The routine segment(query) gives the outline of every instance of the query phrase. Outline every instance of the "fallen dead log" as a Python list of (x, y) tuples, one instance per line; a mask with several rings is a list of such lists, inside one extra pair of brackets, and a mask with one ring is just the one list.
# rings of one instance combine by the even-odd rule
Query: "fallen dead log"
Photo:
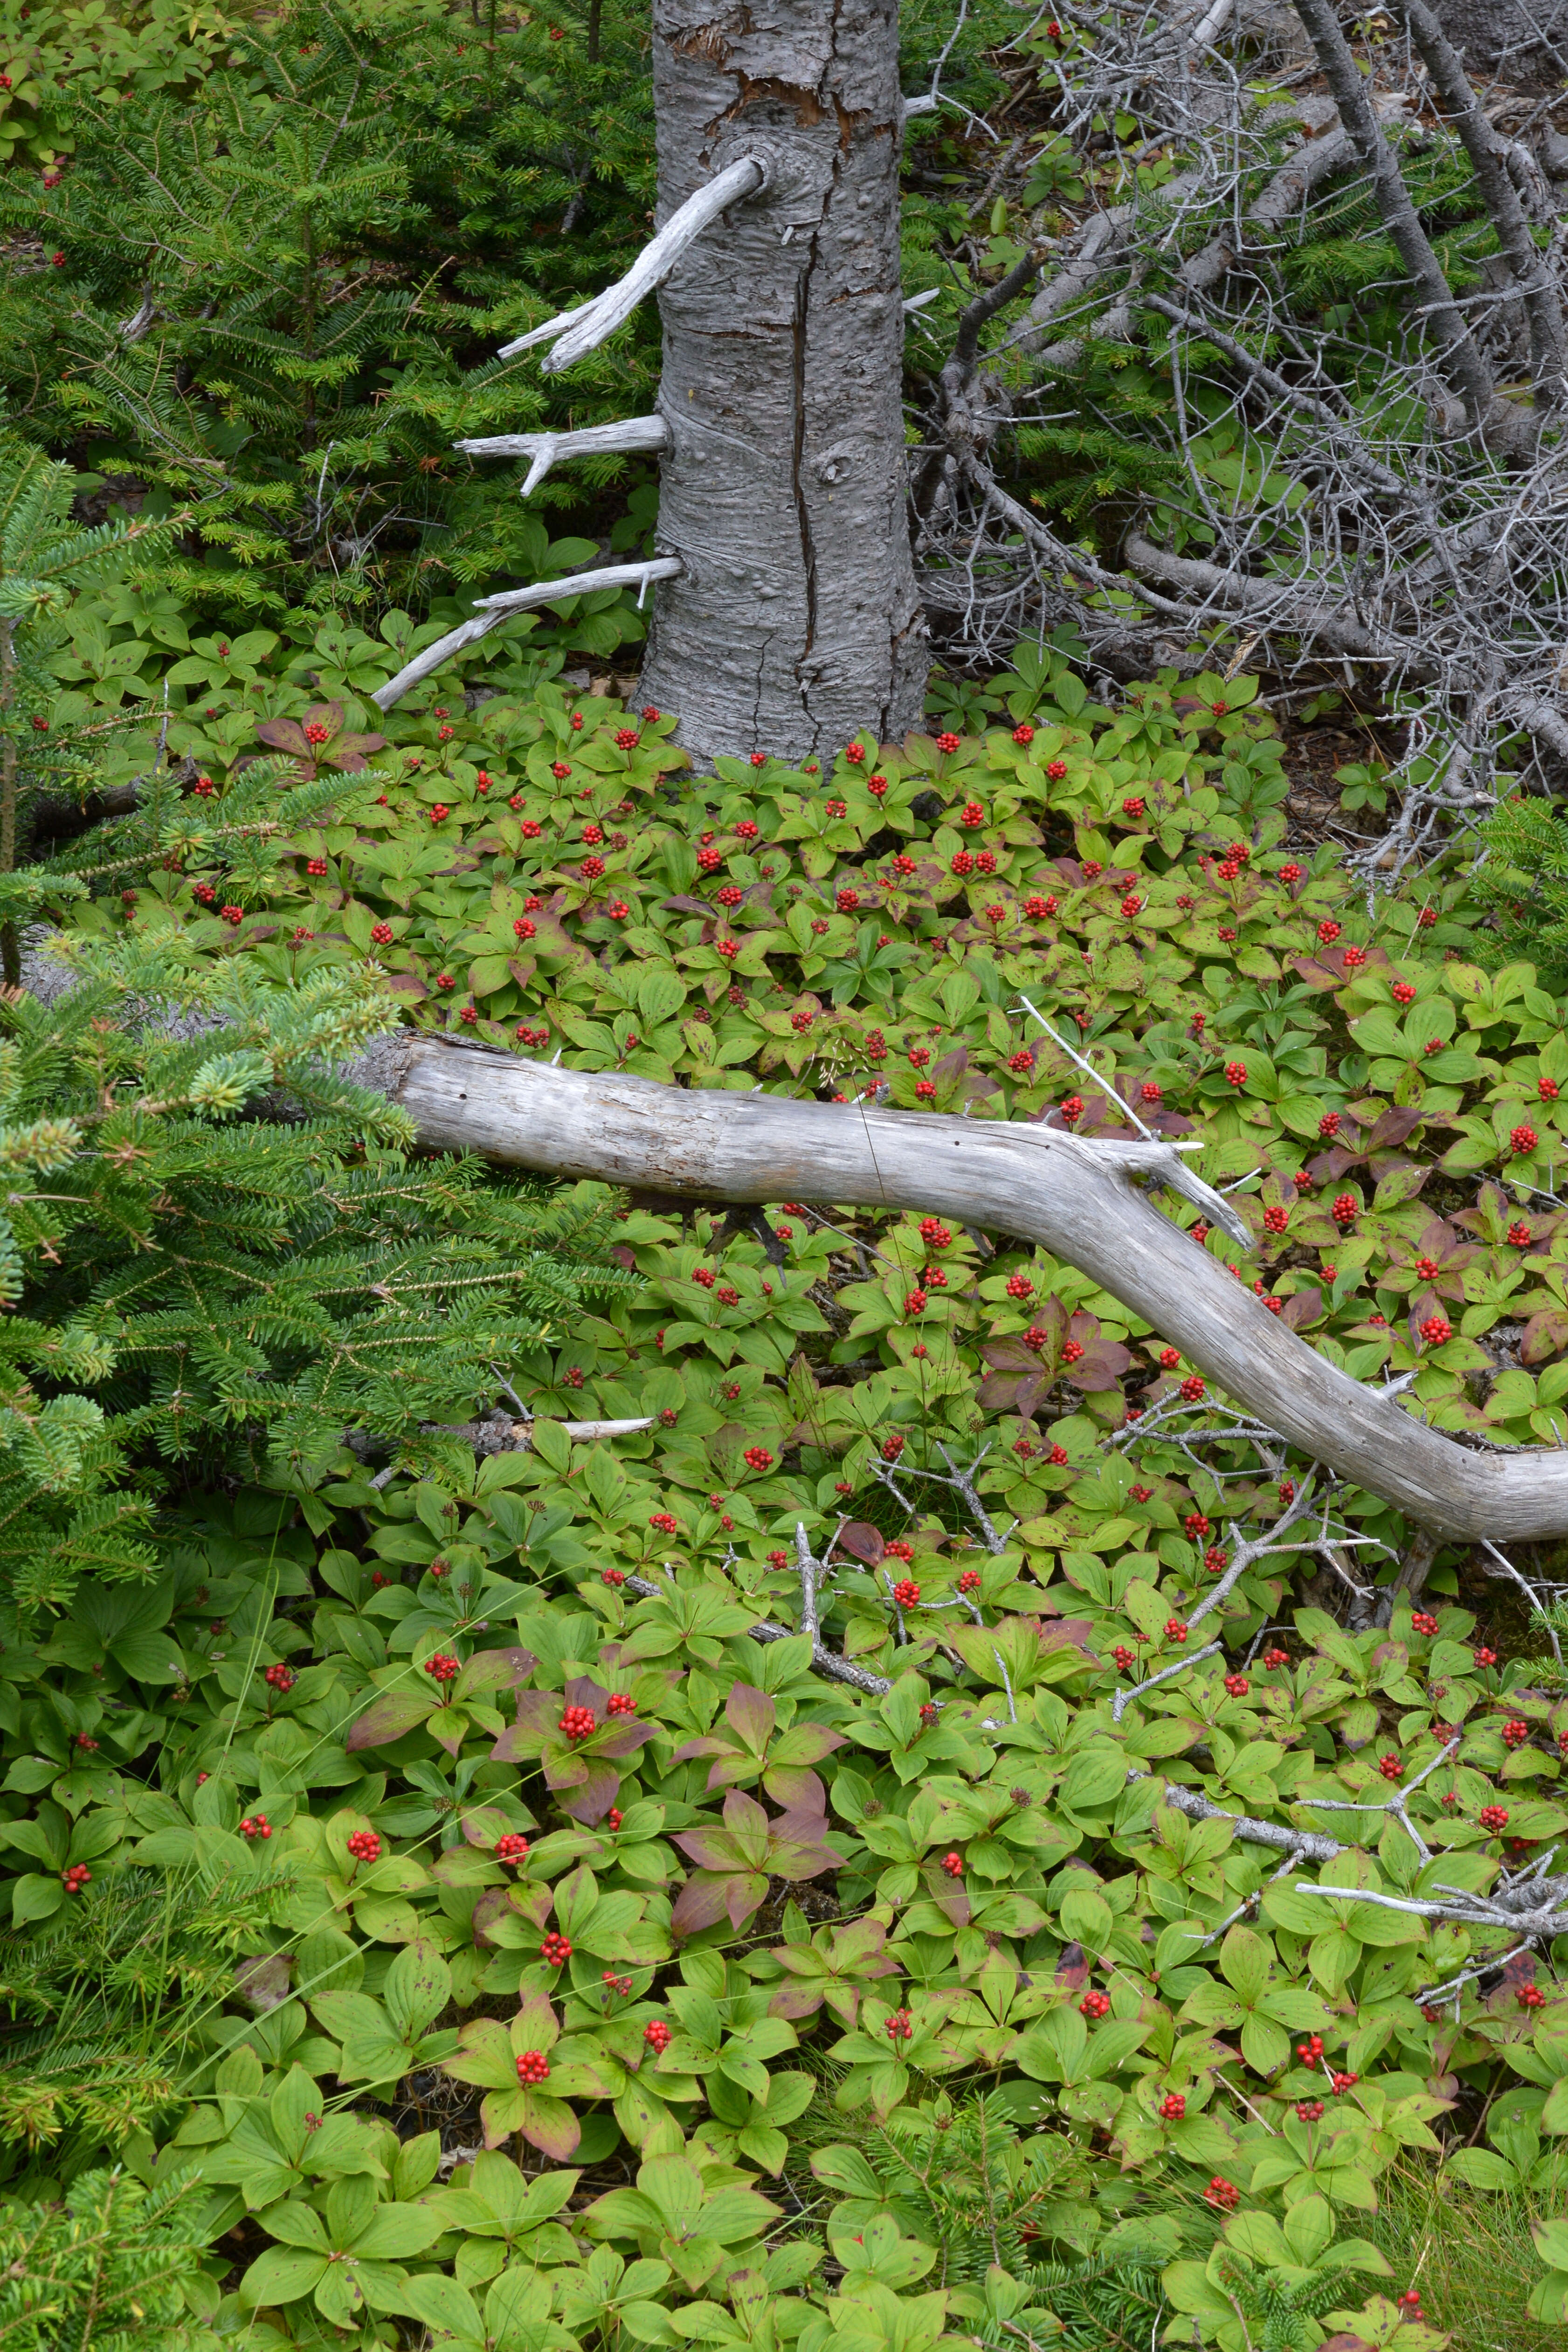
[(1397, 1402), (1350, 1378), (1281, 1324), (1251, 1292), (1145, 1198), (1139, 1180), (1152, 1179), (1207, 1201), (1214, 1222), (1235, 1213), (1200, 1185), (1171, 1145), (1091, 1143), (1045, 1127), (668, 1087), (627, 1076), (558, 1069), (455, 1041), (405, 1037), (380, 1058), (383, 1089), (409, 1113), (427, 1146), (468, 1150), (543, 1172), (711, 1201), (761, 1202), (790, 1198), (927, 1212), (1032, 1239), (1089, 1275), (1177, 1348), (1198, 1370), (1285, 1438), (1444, 1538), (1536, 1539), (1568, 1534), (1568, 1452), (1526, 1449), (1493, 1454), (1472, 1451), (1415, 1420)]

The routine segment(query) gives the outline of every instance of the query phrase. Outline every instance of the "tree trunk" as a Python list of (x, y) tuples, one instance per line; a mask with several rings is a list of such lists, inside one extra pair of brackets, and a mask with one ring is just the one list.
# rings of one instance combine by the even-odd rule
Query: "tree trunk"
[(776, 0), (756, 18), (742, 8), (710, 17), (686, 0), (655, 0), (654, 54), (660, 224), (719, 170), (750, 154), (767, 168), (766, 186), (707, 230), (660, 290), (665, 350), (659, 406), (671, 433), (661, 467), (658, 551), (682, 559), (685, 575), (658, 588), (641, 686), (649, 699), (679, 714), (681, 740), (702, 764), (718, 753), (763, 750), (793, 761), (826, 758), (861, 730), (897, 739), (921, 718), (928, 659), (909, 542), (900, 380), (903, 337), (899, 247), (900, 98), (896, 7), (890, 0)]
[(1433, 0), (1433, 10), (1449, 41), (1459, 50), (1469, 73), (1505, 63), (1518, 72), (1532, 65), (1561, 69), (1560, 57), (1568, 35), (1568, 6), (1561, 0)]

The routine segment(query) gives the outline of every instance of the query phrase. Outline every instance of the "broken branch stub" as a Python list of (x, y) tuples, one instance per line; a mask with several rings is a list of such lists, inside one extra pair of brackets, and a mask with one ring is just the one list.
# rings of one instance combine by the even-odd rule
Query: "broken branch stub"
[(391, 1089), (428, 1146), (470, 1150), (537, 1171), (701, 1199), (760, 1202), (789, 1198), (926, 1211), (1029, 1238), (1086, 1272), (1279, 1435), (1445, 1538), (1527, 1539), (1568, 1533), (1568, 1452), (1473, 1452), (1409, 1416), (1397, 1403), (1354, 1381), (1282, 1325), (1252, 1292), (1143, 1197), (1137, 1177), (1198, 1183), (1171, 1149), (1144, 1143), (1090, 1143), (1046, 1127), (686, 1089), (631, 1078), (555, 1068), (446, 1040), (406, 1040)]
[(767, 169), (758, 158), (748, 156), (734, 162), (694, 191), (664, 225), (623, 277), (584, 305), (557, 315), (503, 346), (498, 356), (504, 361), (544, 341), (555, 345), (542, 365), (545, 373), (557, 373), (601, 345), (648, 294), (661, 285), (696, 239), (735, 203), (756, 193), (766, 184)]
[(476, 456), (526, 457), (531, 461), (519, 495), (527, 499), (557, 464), (584, 457), (611, 454), (658, 454), (668, 445), (668, 430), (662, 416), (652, 415), (574, 430), (528, 432), (460, 439), (453, 445), (458, 451)]
[(679, 558), (660, 558), (628, 564), (614, 565), (534, 583), (478, 601), (475, 616), (424, 648), (370, 698), (385, 713), (417, 684), (515, 614), (585, 593), (636, 585), (644, 593), (650, 583), (679, 576), (682, 567)]

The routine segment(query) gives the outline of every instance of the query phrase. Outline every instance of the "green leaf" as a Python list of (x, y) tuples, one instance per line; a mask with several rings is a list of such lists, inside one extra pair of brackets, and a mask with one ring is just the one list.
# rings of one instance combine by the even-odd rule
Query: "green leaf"
[(290, 2303), (310, 2294), (329, 2270), (326, 2254), (281, 2245), (267, 2249), (245, 2273), (238, 2289), (240, 2302), (252, 2308)]

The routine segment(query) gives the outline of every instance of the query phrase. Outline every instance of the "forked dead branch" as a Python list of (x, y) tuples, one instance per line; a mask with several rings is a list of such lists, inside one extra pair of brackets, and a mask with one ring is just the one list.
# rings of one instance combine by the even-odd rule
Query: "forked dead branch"
[(1090, 1142), (1047, 1127), (663, 1087), (647, 1080), (561, 1069), (437, 1038), (400, 1040), (387, 1092), (413, 1117), (422, 1141), (541, 1171), (712, 1202), (763, 1202), (793, 1197), (935, 1213), (1033, 1240), (1091, 1276), (1275, 1433), (1443, 1538), (1510, 1541), (1568, 1533), (1568, 1451), (1473, 1451), (1413, 1418), (1397, 1398), (1362, 1385), (1285, 1328), (1241, 1283), (1145, 1196), (1146, 1181), (1201, 1202), (1210, 1220), (1235, 1231), (1235, 1210), (1200, 1181), (1170, 1144)]

